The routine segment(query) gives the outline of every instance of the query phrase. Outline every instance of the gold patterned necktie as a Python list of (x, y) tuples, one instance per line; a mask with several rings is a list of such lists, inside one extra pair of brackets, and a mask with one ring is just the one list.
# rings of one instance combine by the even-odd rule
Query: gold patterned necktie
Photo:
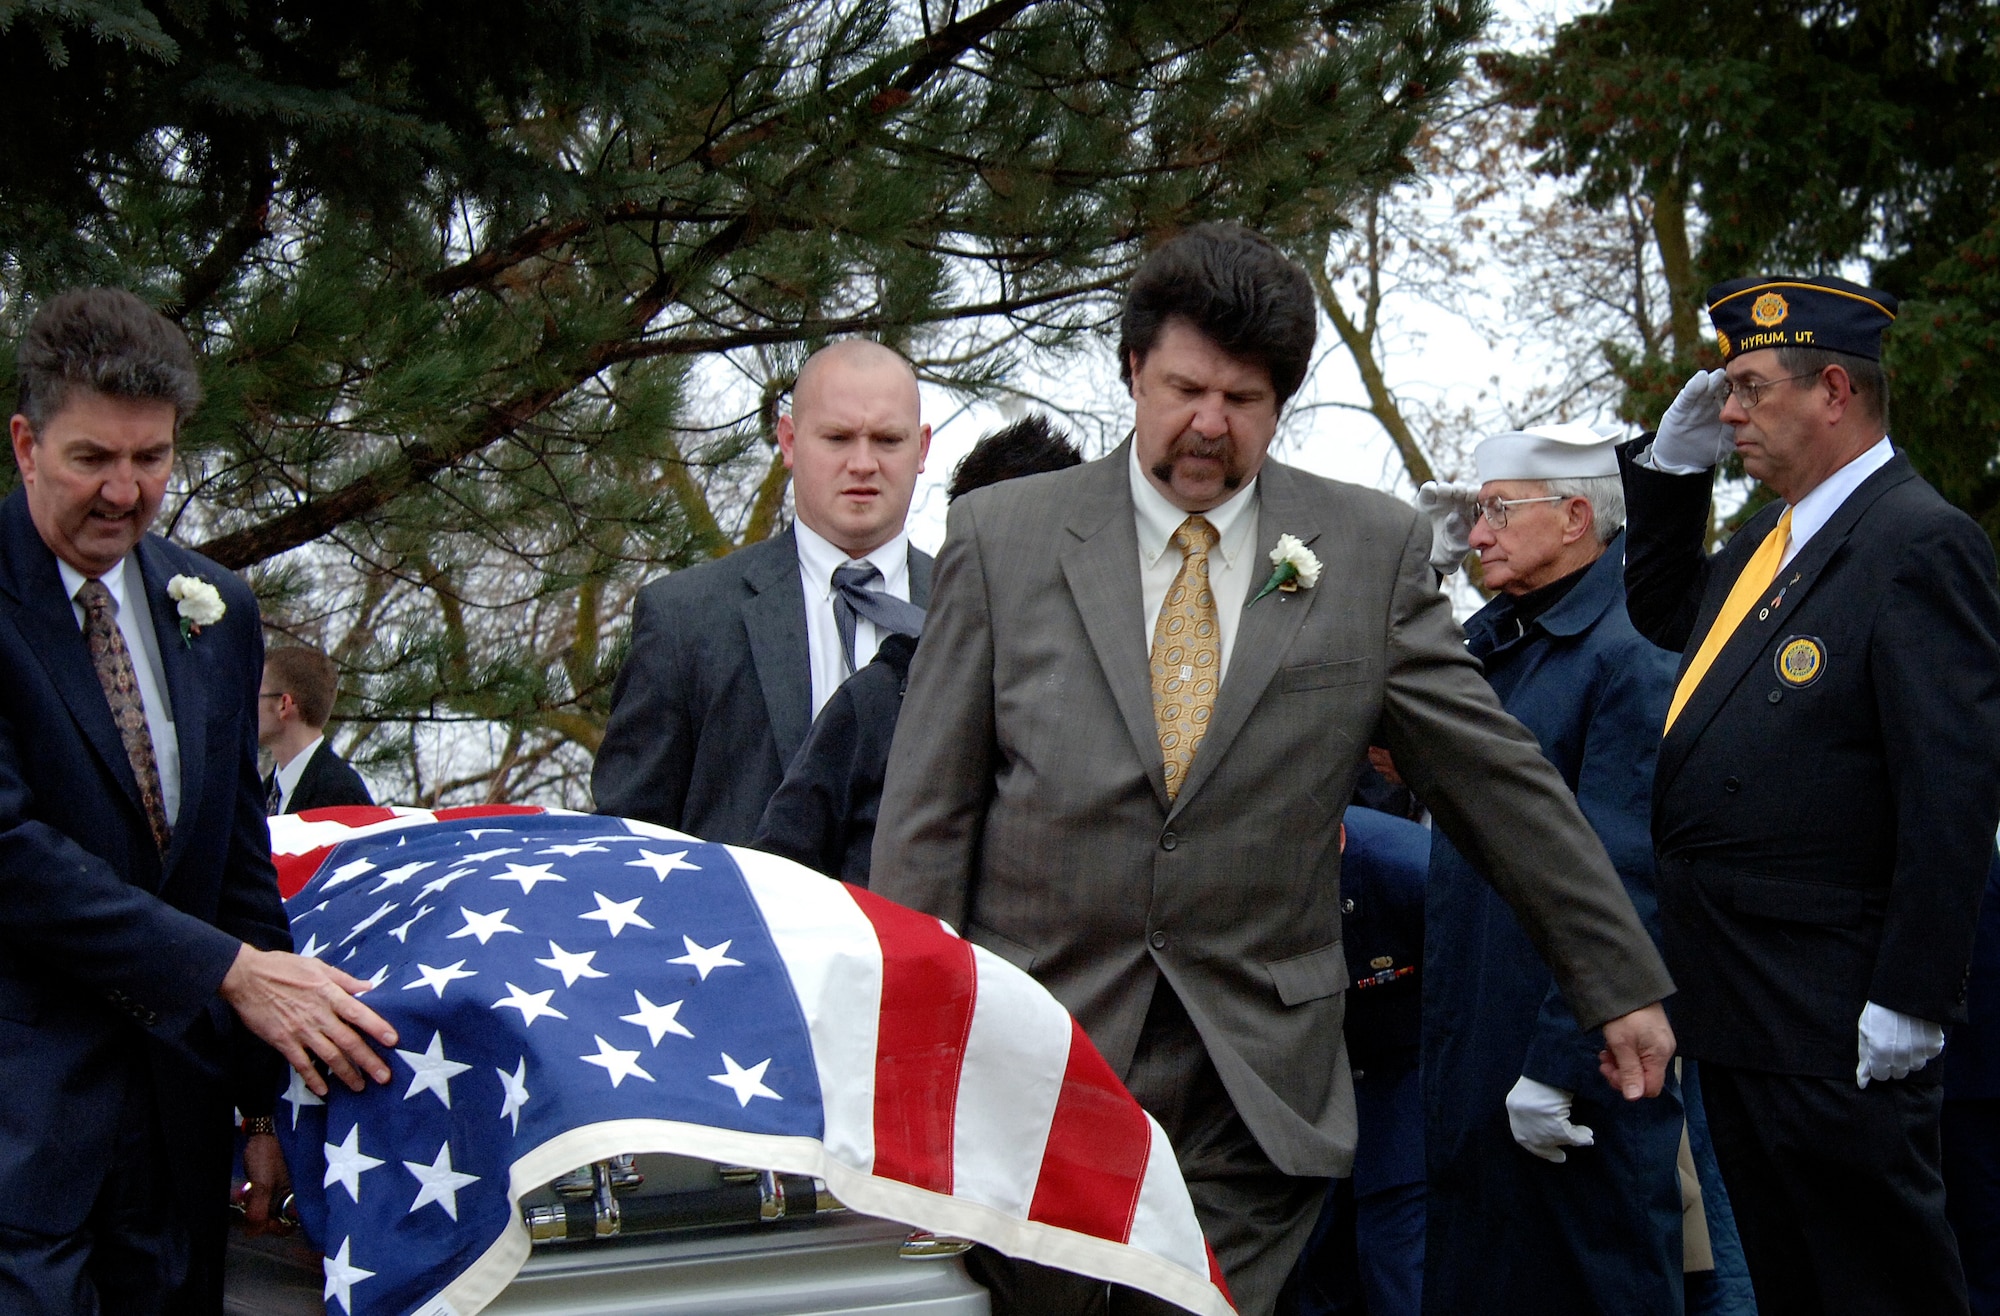
[(75, 599), (85, 610), (84, 634), (98, 681), (102, 687), (139, 788), (141, 799), (157, 848), (164, 854), (171, 838), (152, 738), (129, 649), (116, 620), (114, 601), (107, 587), (98, 579), (90, 579), (76, 592)]
[(1209, 577), (1209, 552), (1219, 540), (1218, 532), (1203, 516), (1191, 514), (1174, 533), (1171, 542), (1183, 552), (1183, 563), (1163, 602), (1155, 628), (1150, 664), (1152, 696), (1169, 800), (1176, 798), (1209, 722), (1220, 680), (1220, 638), (1217, 608)]

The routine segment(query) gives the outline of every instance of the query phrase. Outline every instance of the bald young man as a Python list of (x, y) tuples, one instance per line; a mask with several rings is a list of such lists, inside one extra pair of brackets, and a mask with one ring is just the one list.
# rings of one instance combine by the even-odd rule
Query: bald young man
[(599, 811), (659, 823), (720, 843), (747, 844), (817, 712), (848, 675), (871, 660), (884, 634), (914, 631), (929, 596), (931, 557), (910, 547), (904, 526), (931, 432), (921, 420), (916, 376), (904, 357), (873, 341), (848, 338), (808, 357), (794, 386), (791, 410), (777, 421), (777, 441), (792, 478), (795, 520), (787, 532), (646, 584), (635, 601), (631, 650), (614, 688), (612, 711), (593, 771), (593, 791)]

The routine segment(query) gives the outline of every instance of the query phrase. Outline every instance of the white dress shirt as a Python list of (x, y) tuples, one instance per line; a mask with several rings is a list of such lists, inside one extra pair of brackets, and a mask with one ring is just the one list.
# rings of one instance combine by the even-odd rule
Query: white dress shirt
[[(1220, 679), (1225, 679), (1242, 611), (1257, 571), (1253, 560), (1258, 534), (1256, 479), (1252, 479), (1221, 505), (1200, 514), (1216, 529), (1220, 540), (1209, 556), (1209, 580), (1216, 603), (1220, 642)], [(1130, 474), (1137, 529), (1146, 652), (1151, 653), (1159, 612), (1183, 563), (1183, 555), (1172, 543), (1173, 536), (1190, 514), (1174, 505), (1151, 483), (1140, 466), (1135, 443), (1131, 449)]]
[(289, 810), (292, 796), (300, 779), (313, 756), (324, 741), (324, 735), (316, 737), (288, 762), (275, 768), (280, 794), (278, 812), (283, 813)]
[(1868, 477), (1887, 464), (1895, 456), (1890, 438), (1885, 436), (1872, 447), (1851, 460), (1801, 498), (1792, 509), (1789, 543), (1780, 561), (1780, 570), (1786, 567)]
[[(140, 568), (134, 555), (128, 554), (101, 578), (111, 598), (117, 623), (131, 657), (152, 743), (162, 792), (162, 806), (169, 824), (177, 821), (181, 789), (179, 747), (170, 705), (166, 694), (162, 663)], [(85, 625), (85, 609), (75, 596), (89, 578), (58, 557), (58, 569), (80, 631)]]
[[(849, 674), (833, 609), (833, 572), (850, 561), (871, 563), (882, 575), (881, 592), (906, 602), (910, 600), (909, 545), (907, 530), (860, 558), (851, 559), (801, 520), (793, 521), (805, 601), (812, 693), (811, 711), (814, 717)], [(864, 617), (857, 619), (854, 644), (856, 669), (872, 660), (881, 638), (875, 625)]]

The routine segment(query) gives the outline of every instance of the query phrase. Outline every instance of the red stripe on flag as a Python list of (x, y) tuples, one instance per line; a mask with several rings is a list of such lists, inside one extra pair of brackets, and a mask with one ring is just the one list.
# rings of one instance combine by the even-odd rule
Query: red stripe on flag
[(316, 873), (333, 846), (323, 846), (295, 855), (273, 854), (272, 859), (277, 872), (278, 888), (282, 899), (288, 900), (305, 887)]
[(1235, 1304), (1211, 1245), (1204, 1238), (1204, 1247), (1207, 1258), (1210, 1281), (1230, 1304), (1233, 1309)]
[(437, 810), (435, 815), (438, 820), (443, 820), (535, 814), (544, 813), (544, 809), (538, 806), (499, 804), (460, 806)]
[(872, 924), (882, 953), (883, 975), (875, 1077), (874, 1174), (941, 1193), (952, 1192), (956, 1102), (966, 1040), (972, 1020), (976, 993), (976, 974), (971, 945), (945, 931), (938, 921), (859, 889), (851, 889), (856, 903)]
[(392, 820), (399, 816), (393, 809), (381, 806), (330, 806), (298, 812), (295, 816), (306, 822), (334, 822), (351, 827), (358, 828)]
[(1061, 1092), (1053, 1116), (1036, 1191), (1029, 1212), (1029, 1220), (1128, 1243), (1151, 1148), (1150, 1129), (1144, 1112), (1125, 1090), (1082, 1029), (1072, 1019), (1072, 1039)]

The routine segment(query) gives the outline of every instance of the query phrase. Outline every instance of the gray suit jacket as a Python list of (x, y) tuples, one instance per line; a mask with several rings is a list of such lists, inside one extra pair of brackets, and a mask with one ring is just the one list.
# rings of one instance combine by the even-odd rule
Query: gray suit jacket
[[(636, 596), (629, 654), (614, 687), (612, 711), (592, 771), (593, 796), (599, 812), (667, 825), (717, 843), (748, 844), (812, 721), (811, 684), (804, 599), (794, 533), (785, 533), (647, 583)], [(911, 601), (923, 607), (929, 600), (932, 559), (913, 548), (909, 553)]]
[(1470, 655), (1428, 563), (1428, 524), (1398, 500), (1267, 461), (1259, 481), (1258, 562), (1285, 531), (1307, 542), (1324, 564), (1318, 586), (1247, 604), (1211, 724), (1180, 795), (1169, 805), (1154, 724), (1127, 455), (1124, 451), (1066, 472), (1014, 480), (959, 499), (952, 508), (925, 637), (918, 650), (888, 774), (873, 860), (875, 892), (937, 915), (1039, 979), (1074, 1013), (1115, 1070), (1127, 1072), (1156, 982), (1163, 976), (1184, 1002), (1237, 1108), (1276, 1166), (1293, 1175), (1348, 1174), (1356, 1128), (1342, 1029), (1348, 972), (1341, 946), (1339, 824), (1369, 743), (1384, 744), (1449, 836), (1484, 869), (1523, 919), (1585, 1028), (1663, 998), (1673, 986), (1602, 847), (1530, 734), (1503, 711)]

